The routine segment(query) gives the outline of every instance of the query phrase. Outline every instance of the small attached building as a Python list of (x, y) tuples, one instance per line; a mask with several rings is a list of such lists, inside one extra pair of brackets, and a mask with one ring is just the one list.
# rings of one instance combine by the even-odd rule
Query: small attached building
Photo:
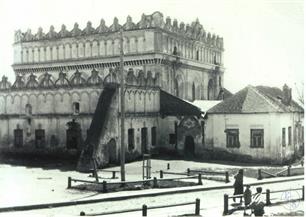
[(229, 153), (246, 157), (245, 159), (275, 163), (283, 163), (290, 159), (295, 155), (302, 154), (304, 143), (303, 133), (304, 129), (304, 109), (291, 99), (291, 89), (285, 84), (282, 90), (278, 88), (262, 86), (248, 86), (229, 98), (218, 104), (207, 111), (206, 142), (215, 150), (225, 151)]

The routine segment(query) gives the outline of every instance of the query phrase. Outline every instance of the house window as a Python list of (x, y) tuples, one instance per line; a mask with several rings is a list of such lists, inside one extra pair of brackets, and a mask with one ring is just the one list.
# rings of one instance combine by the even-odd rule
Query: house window
[(78, 102), (74, 102), (73, 105), (73, 114), (79, 114), (80, 110), (80, 104)]
[(282, 128), (282, 146), (285, 147), (286, 145), (286, 128)]
[(152, 127), (151, 130), (151, 142), (152, 146), (156, 146), (156, 127)]
[(227, 143), (226, 144), (227, 148), (233, 148), (237, 147), (238, 148), (240, 147), (239, 140), (239, 129), (226, 129), (226, 139)]
[(45, 130), (41, 129), (37, 129), (36, 131), (35, 129), (35, 147), (38, 148), (43, 148), (45, 145)]
[(251, 147), (254, 148), (263, 148), (264, 146), (264, 130), (262, 129), (251, 129)]
[(292, 143), (292, 128), (290, 127), (288, 127), (288, 145), (291, 145)]
[(128, 150), (130, 151), (134, 149), (135, 147), (135, 142), (134, 133), (134, 129), (128, 129)]

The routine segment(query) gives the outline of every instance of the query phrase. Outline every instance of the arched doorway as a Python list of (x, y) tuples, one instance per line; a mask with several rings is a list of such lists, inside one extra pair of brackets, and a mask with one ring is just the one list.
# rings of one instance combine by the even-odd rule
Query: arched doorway
[(73, 120), (67, 123), (68, 128), (66, 131), (66, 145), (67, 149), (80, 149), (82, 145), (83, 140), (82, 139), (81, 129), (80, 124), (73, 119)]
[(193, 157), (195, 153), (195, 146), (193, 137), (189, 135), (190, 136), (186, 136), (185, 139), (184, 148), (184, 152), (186, 157)]
[(109, 160), (109, 163), (112, 164), (116, 163), (117, 159), (117, 150), (116, 143), (115, 139), (111, 139), (108, 143)]

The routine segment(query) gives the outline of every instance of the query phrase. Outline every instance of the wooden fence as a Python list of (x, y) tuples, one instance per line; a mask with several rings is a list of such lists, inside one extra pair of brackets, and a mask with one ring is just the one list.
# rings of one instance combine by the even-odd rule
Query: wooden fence
[(85, 183), (102, 185), (102, 192), (105, 193), (108, 191), (108, 187), (107, 186), (108, 184), (124, 186), (127, 184), (136, 183), (140, 183), (144, 185), (145, 184), (153, 182), (153, 188), (158, 188), (158, 182), (166, 181), (170, 181), (186, 179), (197, 179), (198, 181), (197, 185), (202, 185), (202, 174), (199, 174), (195, 176), (181, 177), (179, 177), (162, 179), (158, 179), (155, 177), (152, 179), (141, 180), (131, 181), (112, 182), (107, 183), (105, 180), (101, 182), (97, 181), (84, 180), (71, 178), (72, 177), (68, 177), (68, 184), (67, 188), (69, 189), (72, 188), (72, 182), (78, 182)]
[(195, 202), (191, 202), (172, 204), (168, 205), (152, 206), (148, 206), (145, 204), (140, 208), (131, 209), (119, 210), (110, 212), (96, 213), (92, 213), (86, 214), (84, 211), (80, 212), (80, 216), (94, 216), (107, 215), (123, 213), (131, 212), (135, 212), (142, 211), (142, 216), (144, 217), (148, 216), (148, 210), (151, 209), (159, 209), (173, 207), (180, 206), (191, 205), (195, 204), (195, 210), (194, 214), (196, 215), (200, 215), (200, 199), (196, 199)]
[[(225, 176), (225, 180), (224, 178), (225, 183), (228, 183), (229, 181), (229, 173), (227, 171), (223, 172), (208, 171), (202, 170), (191, 170), (189, 167), (186, 172), (173, 172), (160, 170), (160, 178), (162, 179), (166, 173), (167, 174), (175, 175), (190, 176), (192, 174), (196, 174), (207, 175), (205, 174), (214, 175)], [(202, 177), (203, 179), (205, 178), (203, 177)]]
[[(271, 191), (268, 189), (266, 189), (266, 192), (261, 193), (266, 195), (266, 205), (270, 205), (272, 204), (270, 199), (270, 195), (273, 193), (287, 192), (292, 191), (296, 191), (300, 190), (302, 191), (302, 195), (300, 199), (303, 200), (304, 200), (304, 186), (301, 187), (303, 188), (289, 189), (285, 189), (281, 190)], [(223, 215), (225, 215), (229, 214), (229, 210), (228, 208), (229, 202), (228, 204), (229, 199), (234, 198), (238, 198), (243, 197), (243, 194), (238, 195), (234, 195), (230, 196), (228, 194), (224, 194), (224, 208)], [(254, 196), (255, 194), (251, 195)]]
[[(276, 173), (272, 173), (265, 171), (261, 169), (258, 169), (258, 174), (257, 179), (260, 180), (264, 178), (273, 177), (289, 176), (296, 175), (300, 173), (300, 174), (304, 174), (304, 168), (302, 167), (297, 167), (291, 168), (293, 167), (289, 166), (287, 168), (280, 171)], [(264, 174), (265, 176), (265, 177), (263, 176)]]

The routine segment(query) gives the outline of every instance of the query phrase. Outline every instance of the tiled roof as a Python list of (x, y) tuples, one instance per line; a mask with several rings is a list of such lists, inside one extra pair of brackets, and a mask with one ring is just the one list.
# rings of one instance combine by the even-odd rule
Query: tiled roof
[(255, 113), (278, 112), (303, 112), (303, 108), (298, 105), (295, 101), (291, 101), (290, 105), (286, 105), (280, 100), (283, 96), (283, 92), (279, 88), (263, 86), (259, 86), (255, 87), (251, 86), (247, 86), (229, 98), (220, 103), (208, 110), (207, 114), (208, 113)]
[(168, 93), (164, 91), (160, 90), (160, 111), (161, 115), (168, 116), (189, 116), (187, 115), (196, 116), (200, 116), (201, 114), (201, 110), (197, 107), (183, 100)]

